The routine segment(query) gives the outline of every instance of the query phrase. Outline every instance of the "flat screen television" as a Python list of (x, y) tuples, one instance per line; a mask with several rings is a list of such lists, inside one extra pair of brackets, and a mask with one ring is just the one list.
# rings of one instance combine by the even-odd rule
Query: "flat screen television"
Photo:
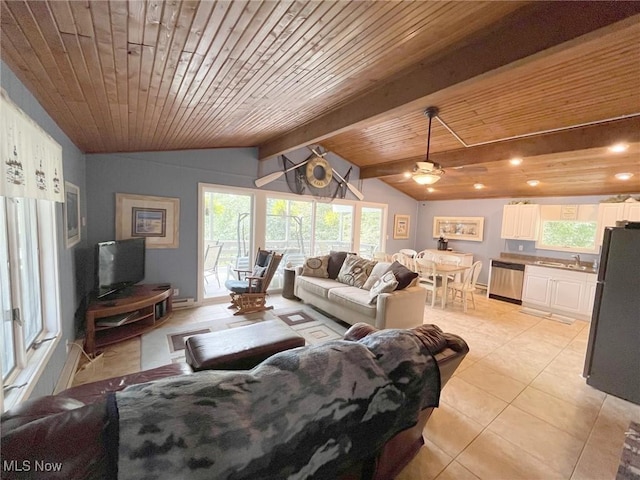
[(97, 298), (102, 298), (125, 289), (143, 280), (145, 276), (145, 238), (101, 242), (96, 245), (95, 288)]

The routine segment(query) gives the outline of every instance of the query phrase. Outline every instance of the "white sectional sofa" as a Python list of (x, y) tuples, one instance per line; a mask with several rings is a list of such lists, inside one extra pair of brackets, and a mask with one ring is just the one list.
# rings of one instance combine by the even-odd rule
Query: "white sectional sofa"
[[(411, 328), (422, 324), (427, 291), (418, 285), (408, 287), (388, 293), (381, 293), (373, 304), (369, 303), (369, 291), (364, 289), (344, 284), (336, 280), (301, 275), (303, 267), (297, 267), (294, 293), (298, 298), (347, 323), (352, 324), (363, 322), (380, 329), (387, 328)], [(389, 267), (392, 263), (385, 262)]]

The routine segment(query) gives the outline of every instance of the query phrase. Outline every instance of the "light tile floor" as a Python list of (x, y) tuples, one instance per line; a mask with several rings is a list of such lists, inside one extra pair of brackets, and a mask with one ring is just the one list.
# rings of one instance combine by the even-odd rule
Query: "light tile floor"
[(570, 325), (520, 313), (517, 306), (476, 295), (476, 308), (464, 313), (460, 304), (448, 305), (446, 310), (425, 306), (424, 323), (435, 323), (445, 331), (461, 335), (470, 346), (470, 352), (442, 392), (440, 406), (428, 421), (424, 434), (427, 444), (399, 476), (398, 480), (493, 479), (585, 479), (602, 480), (615, 478), (624, 441), (624, 434), (631, 420), (640, 422), (640, 406), (596, 390), (586, 384), (582, 374), (590, 323), (577, 320)]
[[(424, 323), (435, 323), (445, 331), (461, 335), (470, 346), (470, 352), (442, 392), (440, 406), (432, 415), (425, 429), (425, 445), (397, 480), (534, 479), (614, 479), (619, 462), (625, 432), (631, 420), (640, 422), (640, 407), (589, 387), (581, 377), (590, 323), (577, 321), (570, 325), (520, 313), (517, 306), (476, 295), (476, 309), (470, 308), (464, 314), (460, 304), (448, 305), (446, 310), (425, 306)], [(140, 371), (140, 339), (135, 338), (105, 349), (103, 356), (76, 374), (74, 385)], [(229, 316), (228, 304), (218, 304), (176, 311), (166, 325), (176, 325)], [(275, 295), (270, 299), (275, 308), (285, 308), (300, 304)]]

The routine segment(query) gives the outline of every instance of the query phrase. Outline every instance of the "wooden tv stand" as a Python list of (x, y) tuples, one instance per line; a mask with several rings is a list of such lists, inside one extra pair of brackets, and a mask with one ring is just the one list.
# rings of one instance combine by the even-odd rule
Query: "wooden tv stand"
[(130, 294), (116, 297), (112, 299), (95, 300), (90, 303), (86, 313), (86, 327), (85, 350), (89, 355), (93, 356), (99, 348), (140, 335), (154, 328), (168, 319), (172, 310), (172, 289), (170, 284), (149, 284), (147, 285), (135, 285), (131, 287)]

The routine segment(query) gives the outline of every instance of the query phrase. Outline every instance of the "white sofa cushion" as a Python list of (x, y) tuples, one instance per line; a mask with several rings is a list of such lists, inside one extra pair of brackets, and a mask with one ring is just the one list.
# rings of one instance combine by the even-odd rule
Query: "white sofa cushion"
[(314, 277), (302, 276), (297, 276), (296, 281), (298, 288), (302, 288), (314, 294), (324, 298), (328, 298), (328, 293), (330, 289), (338, 287), (344, 287), (344, 285), (334, 279)]
[(370, 300), (369, 291), (357, 287), (345, 286), (333, 288), (329, 291), (329, 300), (337, 305), (343, 306), (349, 310), (352, 310), (375, 319), (376, 315), (376, 303), (370, 304)]

